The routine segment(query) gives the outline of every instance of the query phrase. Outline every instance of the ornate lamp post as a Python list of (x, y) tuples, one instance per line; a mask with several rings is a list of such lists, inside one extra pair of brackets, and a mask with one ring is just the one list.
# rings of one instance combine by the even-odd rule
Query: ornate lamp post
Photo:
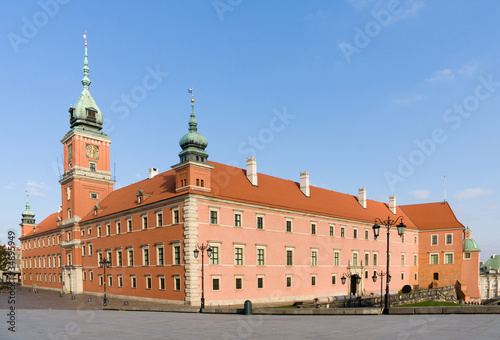
[(201, 306), (200, 313), (204, 308), (205, 304), (204, 291), (204, 253), (206, 249), (207, 255), (210, 259), (212, 252), (212, 247), (211, 249), (208, 243), (205, 245), (200, 245), (202, 246), (197, 245), (196, 249), (194, 251), (194, 255), (197, 260), (199, 253), (201, 250), (202, 258), (202, 289), (201, 302)]
[(104, 295), (103, 302), (103, 306), (107, 306), (107, 302), (106, 291), (106, 268), (112, 263), (107, 258), (103, 258), (99, 263), (104, 269), (103, 279)]
[[(361, 282), (361, 278), (359, 275), (351, 273), (345, 274), (347, 273), (344, 273), (341, 278), (341, 281), (344, 286), (348, 277), (349, 279), (349, 283), (351, 283), (352, 277), (355, 276), (356, 276), (356, 283), (358, 286)], [(348, 289), (350, 300), (349, 307), (351, 307), (351, 301), (352, 297), (351, 290), (351, 284), (349, 284), (349, 291)]]
[[(381, 278), (380, 282), (381, 286), (380, 296), (381, 304), (381, 310), (383, 307), (382, 301), (383, 295), (383, 277), (387, 275), (387, 274), (382, 271), (381, 270), (379, 274), (375, 271), (372, 277), (373, 282), (375, 283), (377, 279), (377, 276), (380, 276)], [(391, 277), (389, 276), (388, 275), (387, 280), (390, 282)]]
[[(373, 230), (375, 239), (377, 239), (380, 233), (381, 225), (387, 227), (387, 258), (386, 273), (387, 277), (386, 284), (385, 307), (383, 311), (384, 314), (388, 314), (389, 308), (389, 288), (390, 274), (389, 270), (390, 262), (389, 264), (390, 241), (390, 231), (391, 227), (396, 226), (399, 237), (401, 237), (404, 233), (406, 226), (403, 222), (403, 218), (401, 215), (394, 220), (392, 220), (389, 215), (386, 221), (382, 220), (378, 218), (375, 219), (375, 223), (372, 228)], [(398, 221), (401, 221), (397, 226)]]

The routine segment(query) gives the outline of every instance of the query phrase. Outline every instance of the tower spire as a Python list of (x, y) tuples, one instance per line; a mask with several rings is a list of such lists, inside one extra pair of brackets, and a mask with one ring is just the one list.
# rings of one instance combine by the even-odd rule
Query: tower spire
[(26, 194), (26, 204), (25, 209), (22, 213), (22, 223), (25, 224), (34, 224), (35, 222), (35, 215), (33, 211), (31, 210), (29, 200), (29, 194)]
[(189, 88), (188, 91), (192, 96), (191, 101), (191, 106), (192, 108), (190, 118), (188, 123), (189, 127), (189, 132), (180, 139), (179, 144), (183, 150), (179, 154), (180, 162), (190, 161), (194, 161), (203, 163), (207, 163), (208, 154), (205, 150), (208, 144), (207, 139), (197, 131), (197, 121), (195, 117), (194, 110), (194, 101), (193, 89)]
[(88, 64), (87, 44), (87, 36), (86, 31), (84, 35), (83, 34), (83, 38), (85, 41), (84, 46), (85, 46), (84, 65), (83, 69), (84, 73), (84, 76), (81, 82), (82, 82), (83, 87), (88, 90), (89, 86), (91, 82), (88, 76), (89, 69)]
[(69, 109), (70, 115), (70, 126), (72, 130), (76, 129), (85, 131), (98, 136), (107, 136), (101, 131), (103, 123), (103, 116), (95, 101), (91, 95), (89, 89), (91, 82), (89, 78), (88, 53), (87, 35), (86, 32), (83, 36), (84, 42), (84, 49), (85, 53), (84, 56), (83, 77), (81, 81), (83, 88), (77, 103)]

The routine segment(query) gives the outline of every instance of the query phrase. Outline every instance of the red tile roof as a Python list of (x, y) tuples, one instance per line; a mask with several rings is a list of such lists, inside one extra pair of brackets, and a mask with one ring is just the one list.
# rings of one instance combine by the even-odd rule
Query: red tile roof
[(60, 213), (53, 213), (44, 219), (43, 221), (36, 225), (36, 230), (30, 229), (27, 234), (18, 239), (22, 239), (26, 237), (31, 236), (37, 235), (41, 233), (53, 230), (58, 228), (57, 223), (57, 219)]
[(438, 202), (436, 203), (430, 203), (411, 205), (404, 205), (400, 207), (420, 230), (425, 230), (445, 229), (460, 228), (466, 228), (457, 219), (448, 203), (449, 202)]
[[(310, 185), (310, 197), (306, 197), (300, 190), (300, 185), (296, 182), (258, 173), (258, 187), (254, 186), (248, 181), (245, 170), (238, 168), (214, 162), (208, 162), (216, 167), (212, 171), (212, 193), (195, 191), (199, 194), (228, 200), (308, 213), (343, 219), (373, 223), (376, 217), (384, 219), (388, 216), (392, 218), (403, 214), (405, 224), (411, 229), (417, 229), (407, 216), (399, 208), (396, 216), (391, 213), (387, 204), (367, 199), (367, 210), (359, 204), (356, 196), (341, 193), (316, 187)], [(83, 218), (81, 222), (86, 222), (98, 218), (181, 195), (184, 193), (175, 193), (175, 171), (171, 170), (160, 174), (151, 179), (146, 179), (114, 191), (99, 203), (100, 208), (96, 217), (93, 211)], [(146, 193), (152, 195), (144, 197), (143, 203), (138, 204), (136, 194), (140, 188)]]

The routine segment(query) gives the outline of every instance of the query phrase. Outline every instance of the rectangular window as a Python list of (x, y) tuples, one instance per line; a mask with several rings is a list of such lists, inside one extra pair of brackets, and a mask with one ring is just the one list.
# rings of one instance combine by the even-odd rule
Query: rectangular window
[(215, 292), (216, 291), (220, 290), (220, 279), (218, 278), (213, 278), (212, 281), (212, 288)]
[(335, 227), (331, 226), (329, 228), (329, 236), (332, 236), (333, 238), (334, 234), (334, 228)]
[(286, 279), (286, 287), (292, 287), (292, 278), (291, 276), (287, 276)]
[(142, 229), (147, 229), (148, 227), (148, 220), (147, 216), (143, 216), (142, 219)]
[(433, 280), (439, 280), (439, 273), (433, 273)]
[(242, 217), (241, 213), (235, 213), (234, 216), (234, 226), (237, 227), (241, 227), (242, 225)]
[(418, 239), (417, 235), (414, 235), (414, 244), (417, 244), (418, 243)]
[(175, 224), (179, 224), (180, 220), (179, 214), (179, 210), (178, 209), (174, 209), (176, 210), (173, 210), (173, 223)]
[(316, 276), (314, 275), (312, 276), (311, 277), (311, 284), (312, 286), (316, 286)]
[(445, 264), (453, 264), (454, 261), (453, 257), (453, 253), (446, 253), (445, 256)]
[(123, 287), (123, 279), (122, 275), (118, 275), (117, 277), (118, 281), (118, 286), (119, 288)]
[(108, 286), (111, 287), (112, 287), (112, 275), (108, 275)]
[[(82, 256), (85, 256), (85, 252), (86, 248), (84, 244), (81, 248), (82, 250)], [(49, 259), (49, 267), (50, 265), (50, 257)]]
[(292, 266), (293, 264), (293, 250), (287, 250), (286, 253), (286, 265), (288, 266)]
[(312, 235), (316, 235), (316, 225), (317, 224), (313, 223), (311, 225), (311, 233)]
[(369, 238), (369, 230), (365, 230), (365, 240), (368, 240)]
[(151, 289), (152, 287), (152, 281), (151, 276), (146, 276), (146, 289)]
[(418, 255), (416, 254), (414, 254), (413, 259), (413, 265), (416, 266), (418, 265)]
[(120, 266), (124, 266), (123, 265), (122, 251), (121, 250), (117, 250), (117, 266), (122, 267)]
[(162, 276), (159, 276), (159, 290), (165, 290), (165, 278), (162, 274)]
[(107, 236), (111, 235), (111, 229), (110, 224), (106, 224), (106, 235), (109, 235)]
[(401, 254), (401, 265), (404, 266), (405, 264), (405, 254)]
[(179, 246), (175, 246), (173, 247), (174, 253), (174, 265), (180, 265), (181, 263), (181, 247)]
[(358, 229), (353, 229), (353, 238), (356, 239), (358, 238)]
[(92, 228), (90, 225), (87, 229), (87, 234), (90, 235), (92, 234)]
[(144, 248), (143, 251), (143, 265), (145, 266), (149, 266), (149, 250), (148, 248)]
[(100, 273), (98, 276), (99, 286), (103, 286), (103, 277)]
[(91, 172), (96, 172), (96, 164), (92, 162), (91, 163), (90, 161), (89, 166)]
[(181, 289), (181, 280), (180, 276), (174, 276), (174, 290), (176, 291), (180, 291)]
[(257, 288), (260, 289), (264, 288), (264, 277), (258, 277), (257, 280)]
[(98, 193), (94, 193), (92, 191), (90, 194), (90, 198), (93, 199), (98, 199)]
[(332, 278), (331, 283), (332, 285), (336, 285), (336, 274), (332, 274)]
[(163, 224), (163, 214), (161, 213), (157, 213), (157, 227), (161, 227)]
[(374, 253), (373, 256), (373, 265), (376, 266), (378, 265), (378, 253)]
[(127, 232), (132, 232), (132, 220), (131, 218), (127, 220)]
[(242, 283), (243, 279), (241, 277), (237, 277), (236, 279), (235, 277), (235, 289), (237, 290), (241, 290), (242, 288)]
[(243, 248), (237, 247), (233, 249), (235, 249), (235, 259), (234, 261), (235, 265), (243, 265)]
[(431, 235), (431, 245), (437, 245), (438, 243), (438, 235)]
[(365, 261), (364, 265), (367, 266), (369, 266), (369, 259), (370, 255), (369, 253), (365, 253), (364, 255), (365, 257), (364, 261)]
[(134, 264), (134, 258), (133, 249), (129, 249), (128, 252), (128, 266), (133, 266)]
[(264, 218), (262, 216), (258, 216), (257, 219), (257, 229), (262, 229), (260, 230), (264, 229)]
[(439, 263), (439, 255), (437, 254), (430, 254), (430, 263), (431, 265), (435, 265)]
[(465, 252), (464, 255), (464, 259), (470, 259), (471, 257), (471, 256), (470, 252)]
[(212, 252), (209, 262), (212, 265), (218, 265), (219, 263), (219, 247), (217, 246), (211, 246)]
[(312, 250), (311, 253), (311, 266), (317, 266), (318, 264), (318, 251), (316, 250)]
[(121, 233), (121, 223), (120, 221), (116, 221), (116, 233), (119, 234)]
[[(83, 277), (84, 282), (86, 279), (86, 271), (82, 271)], [(56, 279), (54, 276), (54, 283)]]
[(291, 220), (287, 220), (286, 223), (286, 232), (292, 232), (292, 222)]
[(162, 247), (158, 247), (157, 250), (157, 265), (164, 265), (164, 248)]
[(357, 252), (353, 252), (352, 255), (352, 264), (353, 266), (357, 266), (358, 264), (358, 254)]
[(445, 242), (447, 245), (451, 245), (453, 242), (452, 243), (453, 238), (453, 234), (446, 234), (446, 237)]
[(341, 235), (340, 235), (343, 239), (345, 236), (345, 228), (343, 227), (341, 227)]
[(211, 211), (210, 212), (210, 224), (216, 224), (214, 225), (218, 224), (218, 212), (213, 210)]
[(334, 252), (334, 266), (339, 266), (340, 264), (340, 253), (338, 252)]
[(261, 248), (258, 248), (257, 251), (257, 264), (258, 266), (262, 266), (265, 265), (265, 249)]
[(132, 275), (131, 278), (131, 288), (135, 288), (137, 287), (136, 283), (137, 284), (136, 276), (134, 275)]

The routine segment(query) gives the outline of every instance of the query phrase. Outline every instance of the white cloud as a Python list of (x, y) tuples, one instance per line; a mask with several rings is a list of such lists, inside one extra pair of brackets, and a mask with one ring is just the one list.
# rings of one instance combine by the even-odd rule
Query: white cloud
[(458, 192), (453, 196), (457, 199), (465, 199), (474, 198), (482, 196), (485, 196), (491, 193), (491, 191), (480, 188), (469, 188), (471, 189), (466, 189)]
[(409, 105), (420, 101), (424, 98), (423, 97), (422, 95), (415, 95), (408, 97), (404, 98), (396, 99), (393, 100), (394, 103), (400, 105)]
[(11, 182), (4, 186), (5, 189), (10, 190), (14, 189), (16, 187), (16, 183), (15, 182)]
[(435, 72), (430, 78), (426, 79), (427, 82), (432, 82), (449, 81), (453, 81), (455, 77), (455, 76), (454, 72), (450, 69), (443, 69), (443, 70)]
[(429, 190), (422, 189), (418, 190), (415, 190), (409, 193), (416, 199), (417, 199), (421, 200), (429, 198), (430, 194), (430, 192)]
[(29, 180), (26, 184), (26, 189), (30, 195), (36, 196), (40, 196), (44, 197), (46, 196), (44, 192), (48, 190), (50, 188), (46, 184), (42, 182), (38, 182), (34, 180)]
[(472, 76), (477, 71), (479, 64), (476, 62), (470, 62), (466, 64), (463, 67), (458, 70), (458, 74), (459, 73), (463, 75)]

